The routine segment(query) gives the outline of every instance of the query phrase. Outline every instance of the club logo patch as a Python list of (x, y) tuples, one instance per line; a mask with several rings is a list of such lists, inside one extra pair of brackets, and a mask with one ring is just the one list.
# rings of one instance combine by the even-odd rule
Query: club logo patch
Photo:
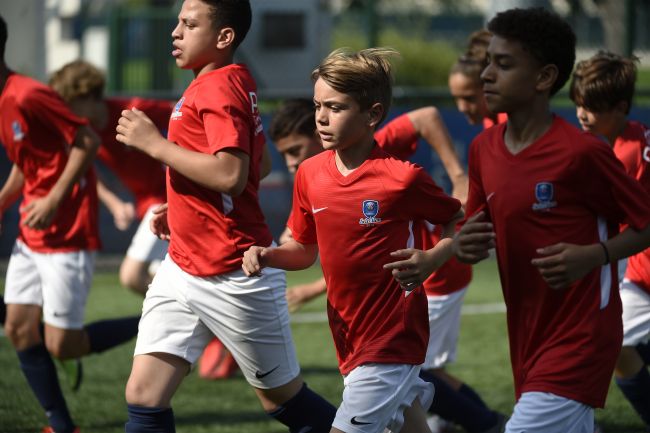
[(554, 199), (554, 188), (552, 183), (548, 182), (538, 182), (535, 187), (535, 196), (537, 203), (532, 204), (532, 209), (535, 211), (546, 211), (552, 208), (557, 206), (557, 202)]
[(21, 141), (24, 137), (24, 132), (22, 131), (20, 123), (18, 121), (14, 121), (13, 123), (12, 121), (13, 139), (15, 141)]
[(183, 104), (185, 100), (185, 97), (182, 97), (176, 104), (171, 115), (171, 119), (176, 119), (182, 117), (182, 112), (180, 111)]
[(360, 218), (359, 223), (361, 225), (371, 225), (376, 224), (381, 222), (381, 218), (377, 218), (379, 211), (379, 202), (376, 200), (364, 200), (362, 203), (362, 212), (365, 218)]

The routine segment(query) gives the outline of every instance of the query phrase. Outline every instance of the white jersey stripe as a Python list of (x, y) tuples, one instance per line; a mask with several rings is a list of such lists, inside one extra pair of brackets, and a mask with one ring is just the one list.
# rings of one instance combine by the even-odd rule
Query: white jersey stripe
[(234, 208), (232, 197), (227, 194), (223, 193), (221, 194), (222, 198), (223, 210), (224, 215), (226, 215), (230, 213)]
[[(600, 280), (600, 293), (601, 297), (600, 302), (600, 310), (606, 308), (609, 302), (612, 281), (611, 264), (607, 263), (601, 267)], [(598, 225), (599, 239), (604, 242), (608, 239), (608, 233), (606, 220), (602, 217), (598, 216)]]

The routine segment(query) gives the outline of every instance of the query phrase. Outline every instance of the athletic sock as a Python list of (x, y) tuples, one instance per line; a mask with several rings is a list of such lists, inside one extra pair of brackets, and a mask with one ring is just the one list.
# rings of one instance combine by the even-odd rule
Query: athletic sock
[(624, 395), (647, 426), (650, 426), (650, 375), (646, 367), (642, 367), (640, 371), (633, 376), (627, 379), (615, 378), (616, 383)]
[(478, 404), (463, 394), (454, 390), (443, 380), (431, 373), (423, 370), (419, 375), (423, 380), (433, 383), (435, 390), (434, 399), (428, 411), (438, 415), (447, 420), (455, 423), (461, 426), (468, 432), (472, 433), (485, 431), (495, 426), (498, 421), (497, 414), (489, 409)]
[(643, 343), (639, 344), (635, 347), (637, 351), (646, 365), (650, 365), (650, 342), (645, 342), (647, 343)]
[(99, 353), (128, 341), (137, 335), (140, 316), (100, 321), (84, 326), (89, 338), (91, 353)]
[(171, 408), (146, 407), (127, 404), (128, 417), (129, 419), (125, 426), (125, 433), (175, 433), (175, 425), (173, 412)]
[(487, 405), (473, 388), (464, 383), (463, 383), (459, 389), (458, 392), (471, 400), (475, 403), (487, 409)]
[(319, 395), (309, 389), (304, 383), (301, 390), (293, 397), (268, 415), (285, 425), (289, 427), (290, 433), (308, 432), (311, 433), (329, 433), (336, 414), (336, 408)]
[(41, 343), (24, 350), (17, 351), (21, 369), (28, 383), (39, 402), (45, 411), (51, 426), (57, 433), (72, 433), (75, 428), (69, 412), (59, 384), (56, 369), (51, 357), (44, 344)]

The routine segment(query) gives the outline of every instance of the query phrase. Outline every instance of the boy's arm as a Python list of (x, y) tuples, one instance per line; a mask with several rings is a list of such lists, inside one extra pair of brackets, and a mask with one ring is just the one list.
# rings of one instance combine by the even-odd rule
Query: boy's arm
[(463, 206), (467, 200), (468, 184), (468, 178), (459, 160), (449, 133), (440, 115), (439, 111), (436, 107), (430, 106), (411, 111), (407, 114), (418, 134), (427, 141), (427, 142), (438, 155), (452, 183), (453, 187), (452, 196), (460, 200)]
[(495, 247), (495, 235), (492, 224), (485, 219), (485, 211), (481, 211), (469, 218), (467, 220), (453, 238), (452, 247), (453, 253), (460, 262), (470, 264), (474, 264), (484, 259), (489, 257), (489, 250)]
[(395, 258), (401, 258), (405, 259), (383, 265), (383, 268), (392, 271), (393, 276), (400, 284), (404, 289), (411, 290), (422, 284), (431, 274), (434, 271), (444, 264), (453, 255), (452, 246), (452, 237), (456, 224), (463, 218), (463, 212), (459, 210), (450, 221), (444, 224), (440, 240), (436, 244), (433, 248), (425, 251), (412, 248), (404, 249), (391, 252), (391, 256)]
[(208, 189), (234, 196), (241, 195), (247, 183), (249, 166), (249, 156), (240, 150), (229, 149), (212, 154), (191, 151), (163, 138), (154, 123), (141, 111), (135, 108), (131, 110), (124, 110), (116, 128), (117, 134), (116, 139), (122, 143), (134, 147), (178, 172), (187, 178)]
[(69, 193), (73, 186), (85, 173), (94, 158), (100, 143), (99, 139), (92, 129), (86, 125), (82, 125), (78, 129), (71, 147), (66, 166), (55, 184), (45, 197), (32, 200), (23, 210), (25, 214), (23, 223), (32, 229), (44, 229), (49, 226), (60, 204)]
[(318, 252), (317, 244), (302, 244), (294, 240), (292, 240), (278, 247), (267, 247), (253, 246), (244, 253), (242, 267), (247, 276), (258, 276), (264, 267), (272, 267), (287, 270), (299, 270), (304, 269), (312, 265), (316, 259)]
[(536, 250), (539, 254), (546, 257), (532, 259), (532, 264), (537, 267), (544, 280), (554, 289), (564, 288), (584, 276), (598, 266), (602, 266), (610, 262), (628, 257), (650, 247), (650, 224), (640, 231), (629, 228), (604, 242), (588, 245), (578, 245), (561, 243)]
[(102, 180), (98, 178), (97, 183), (97, 191), (99, 200), (105, 205), (113, 217), (115, 225), (118, 229), (123, 231), (128, 229), (135, 216), (135, 210), (132, 203), (122, 200), (106, 186)]
[(0, 232), (2, 228), (1, 223), (3, 214), (12, 204), (16, 202), (21, 195), (24, 182), (24, 176), (22, 172), (15, 163), (13, 164), (10, 173), (1, 190), (0, 191)]
[(292, 312), (296, 311), (306, 303), (327, 292), (327, 285), (324, 277), (322, 277), (310, 283), (302, 284), (288, 288), (286, 295), (289, 311)]
[(270, 174), (272, 170), (272, 162), (269, 150), (267, 145), (264, 145), (262, 158), (260, 170), (260, 179), (264, 178)]

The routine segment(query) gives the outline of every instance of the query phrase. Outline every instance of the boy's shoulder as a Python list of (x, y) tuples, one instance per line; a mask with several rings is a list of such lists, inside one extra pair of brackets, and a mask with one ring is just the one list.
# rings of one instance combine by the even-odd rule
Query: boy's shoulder
[[(5, 88), (6, 94), (11, 94), (15, 99), (16, 103), (21, 104), (39, 99), (41, 95), (57, 95), (55, 91), (44, 84), (30, 77), (16, 73), (12, 73), (10, 76)], [(3, 90), (3, 96), (5, 93)]]

